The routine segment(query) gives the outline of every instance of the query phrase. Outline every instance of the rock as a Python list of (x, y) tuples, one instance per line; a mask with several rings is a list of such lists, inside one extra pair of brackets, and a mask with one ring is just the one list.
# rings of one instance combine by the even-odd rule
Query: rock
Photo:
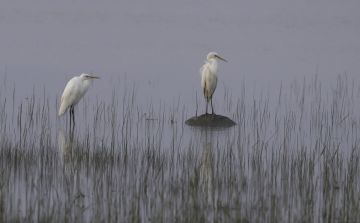
[(236, 125), (236, 124), (234, 121), (227, 117), (219, 115), (213, 114), (202, 114), (204, 115), (196, 116), (195, 116), (185, 121), (186, 124), (191, 126), (206, 127), (216, 127), (220, 128), (229, 127)]

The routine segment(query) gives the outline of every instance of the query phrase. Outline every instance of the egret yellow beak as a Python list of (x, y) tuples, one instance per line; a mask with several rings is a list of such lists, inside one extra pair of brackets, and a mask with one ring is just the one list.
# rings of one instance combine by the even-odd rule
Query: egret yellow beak
[(215, 57), (225, 62), (229, 62), (227, 60), (218, 55), (215, 55)]

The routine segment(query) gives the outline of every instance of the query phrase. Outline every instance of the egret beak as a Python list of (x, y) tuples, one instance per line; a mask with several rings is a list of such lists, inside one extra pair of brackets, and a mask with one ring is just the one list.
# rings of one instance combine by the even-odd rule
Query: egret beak
[(85, 76), (89, 79), (100, 79), (100, 77), (88, 75), (89, 76)]
[(220, 56), (219, 55), (215, 55), (215, 57), (225, 62), (229, 62)]

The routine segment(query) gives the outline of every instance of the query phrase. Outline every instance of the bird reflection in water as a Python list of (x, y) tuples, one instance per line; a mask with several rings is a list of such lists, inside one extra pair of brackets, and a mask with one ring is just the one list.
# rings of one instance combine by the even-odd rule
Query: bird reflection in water
[(73, 156), (73, 153), (76, 142), (75, 144), (74, 140), (74, 131), (68, 131), (66, 135), (65, 135), (64, 131), (60, 130), (58, 136), (58, 142), (59, 154), (61, 162), (64, 165), (70, 162)]
[(58, 134), (58, 141), (60, 162), (62, 166), (63, 182), (63, 187), (66, 192), (64, 197), (65, 201), (64, 203), (69, 206), (68, 208), (69, 212), (68, 215), (72, 216), (79, 222), (85, 221), (86, 215), (85, 213), (89, 204), (89, 197), (86, 195), (89, 194), (86, 186), (87, 184), (86, 175), (76, 162), (76, 154), (78, 145), (78, 141), (74, 140), (74, 131), (68, 131), (66, 135), (61, 129)]
[(201, 156), (200, 171), (199, 169), (200, 178), (200, 182), (201, 188), (203, 193), (206, 198), (208, 205), (212, 205), (213, 203), (214, 189), (213, 191), (214, 179), (214, 157), (212, 148), (212, 144), (209, 142), (204, 142)]
[(215, 193), (214, 186), (215, 182), (214, 181), (214, 157), (213, 144), (212, 140), (213, 138), (212, 131), (205, 130), (201, 132), (201, 136), (203, 139), (202, 150), (200, 158), (200, 163), (198, 167), (199, 175), (199, 187), (201, 195), (203, 202), (203, 206), (208, 209), (207, 222), (214, 222), (214, 217), (215, 201), (214, 197)]

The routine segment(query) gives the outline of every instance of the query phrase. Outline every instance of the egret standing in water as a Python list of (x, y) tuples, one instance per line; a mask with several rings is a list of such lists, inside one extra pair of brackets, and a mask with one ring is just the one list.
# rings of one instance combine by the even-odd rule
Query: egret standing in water
[(212, 97), (215, 91), (217, 84), (217, 78), (218, 60), (221, 60), (227, 62), (227, 61), (214, 52), (210, 52), (207, 56), (205, 63), (201, 68), (201, 85), (206, 102), (206, 114), (208, 114), (208, 105), (209, 101), (211, 102), (212, 114), (214, 114), (213, 104), (212, 101)]
[(73, 121), (73, 128), (75, 125), (75, 121), (74, 106), (77, 104), (87, 91), (90, 85), (94, 79), (99, 79), (99, 77), (98, 77), (83, 73), (79, 76), (76, 76), (69, 80), (67, 84), (66, 85), (61, 98), (61, 101), (58, 115), (60, 116), (64, 114), (69, 107), (71, 109), (69, 110), (70, 116), (70, 127), (71, 129), (71, 124)]

